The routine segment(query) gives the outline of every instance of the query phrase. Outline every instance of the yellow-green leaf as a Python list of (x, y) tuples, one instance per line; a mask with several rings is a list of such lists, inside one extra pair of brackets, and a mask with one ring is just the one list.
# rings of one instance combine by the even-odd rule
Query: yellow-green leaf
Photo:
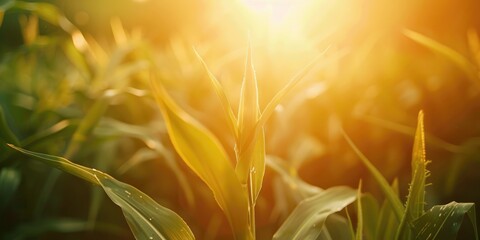
[[(249, 44), (247, 53), (245, 71), (242, 84), (240, 96), (240, 101), (238, 111), (238, 139), (236, 145), (237, 160), (236, 171), (238, 177), (241, 183), (246, 185), (249, 177), (249, 173), (252, 169), (252, 165), (254, 161), (261, 161), (264, 165), (264, 152), (263, 154), (257, 151), (262, 151), (261, 147), (265, 146), (256, 142), (263, 139), (257, 139), (257, 136), (248, 139), (249, 136), (254, 134), (256, 125), (260, 114), (258, 98), (258, 90), (254, 67), (253, 68), (251, 48)], [(255, 156), (258, 159), (254, 159)]]
[(229, 222), (236, 237), (240, 239), (246, 239), (251, 237), (248, 222), (248, 198), (240, 182), (237, 178), (233, 167), (224, 149), (216, 137), (198, 122), (185, 112), (173, 101), (164, 88), (154, 81), (153, 85), (155, 92), (155, 96), (166, 123), (170, 138), (176, 150), (184, 161), (207, 185), (212, 191), (217, 202), (225, 214)]
[(236, 118), (229, 100), (228, 99), (222, 86), (213, 73), (211, 72), (206, 64), (198, 52), (194, 49), (194, 51), (197, 57), (201, 63), (203, 67), (203, 68), (207, 74), (210, 81), (216, 93), (219, 98), (223, 108), (224, 112), (226, 115), (228, 123), (228, 125), (235, 139), (237, 139), (238, 130), (237, 129), (237, 118)]

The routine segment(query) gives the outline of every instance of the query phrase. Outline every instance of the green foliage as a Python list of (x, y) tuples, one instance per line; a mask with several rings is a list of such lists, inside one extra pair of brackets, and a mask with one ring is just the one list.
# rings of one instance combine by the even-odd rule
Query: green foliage
[[(429, 174), (426, 168), (427, 163), (425, 151), (425, 137), (423, 120), (424, 116), (421, 110), (418, 116), (418, 122), (412, 154), (412, 178), (404, 210), (400, 215), (401, 219), (399, 225), (389, 216), (391, 211), (395, 212), (395, 208), (390, 205), (395, 202), (400, 202), (400, 200), (395, 192), (395, 188), (386, 185), (386, 180), (380, 173), (358, 149), (344, 132), (344, 136), (354, 150), (361, 159), (363, 163), (375, 178), (376, 182), (381, 186), (384, 193), (389, 201), (388, 205), (384, 203), (380, 212), (380, 218), (376, 237), (385, 236), (393, 237), (393, 232), (396, 232), (395, 239), (436, 239), (437, 235), (444, 239), (454, 239), (456, 236), (465, 215), (468, 214), (473, 226), (476, 239), (478, 238), (475, 213), (473, 203), (452, 203), (442, 206), (436, 206), (424, 213), (426, 179)], [(362, 216), (362, 206), (359, 206), (359, 215)], [(356, 223), (363, 226), (363, 218)], [(357, 232), (357, 237), (363, 233)], [(357, 227), (361, 231), (362, 227)], [(399, 221), (398, 216), (395, 220)], [(363, 205), (360, 201), (359, 205)]]
[(302, 201), (299, 204), (278, 230), (274, 236), (274, 239), (315, 239), (318, 237), (322, 230), (326, 220), (330, 215), (339, 211), (356, 200), (356, 191), (348, 187), (339, 186), (322, 191), (315, 195)]
[(64, 158), (30, 151), (11, 145), (8, 146), (27, 155), (29, 155), (49, 165), (81, 178), (91, 183), (101, 186), (114, 203), (121, 207), (132, 231), (137, 239), (194, 239), (193, 234), (188, 226), (181, 217), (172, 211), (160, 205), (144, 193), (130, 185), (121, 182), (98, 170), (85, 167), (74, 163)]
[[(173, 34), (165, 35), (165, 41), (152, 38), (149, 27), (143, 34), (129, 22), (123, 27), (121, 18), (109, 19), (112, 32), (89, 30), (98, 22), (80, 23), (85, 14), (95, 21), (95, 14), (70, 9), (63, 14), (62, 6), (42, 2), (3, 0), (0, 4), (0, 26), (9, 36), (0, 42), (8, 47), (13, 23), (20, 24), (18, 35), (23, 37), (23, 44), (0, 54), (0, 216), (0, 238), (12, 239), (85, 237), (126, 239), (132, 236), (127, 231), (126, 223), (136, 239), (194, 239), (194, 233), (198, 239), (296, 239), (342, 240), (365, 239), (455, 239), (466, 214), (473, 226), (472, 236), (478, 237), (474, 204), (452, 202), (425, 210), (426, 200), (447, 201), (453, 191), (467, 192), (456, 187), (463, 175), (470, 177), (464, 165), (478, 162), (479, 131), (476, 126), (478, 92), (464, 94), (460, 89), (479, 87), (480, 42), (473, 28), (467, 35), (472, 56), (413, 31), (403, 30), (404, 35), (450, 61), (465, 73), (470, 82), (449, 80), (450, 72), (437, 66), (440, 61), (397, 46), (381, 36), (386, 30), (359, 40), (354, 37), (335, 42), (332, 37), (339, 34), (333, 21), (307, 34), (315, 40), (290, 46), (287, 36), (270, 37), (274, 31), (254, 35), (247, 48), (244, 69), (240, 63), (244, 50), (224, 53), (242, 40), (232, 40), (231, 26), (215, 40), (204, 34), (217, 27), (203, 22), (201, 34), (192, 29), (179, 40)], [(411, 175), (406, 202), (399, 193), (406, 181), (397, 181), (396, 176), (406, 176), (402, 169), (407, 139), (396, 136), (395, 131), (414, 138), (411, 165)], [(425, 133), (422, 112), (418, 115), (417, 129), (408, 124), (411, 109), (425, 108), (435, 121), (448, 127)], [(436, 159), (432, 171), (446, 181), (429, 178), (425, 146), (435, 148), (428, 153)], [(347, 145), (353, 149), (370, 176), (362, 176)], [(369, 144), (364, 155), (351, 140), (358, 138)], [(71, 178), (60, 178), (65, 171), (92, 184), (80, 185)], [(22, 159), (25, 154), (61, 171)], [(426, 195), (427, 179), (435, 182), (435, 190)], [(300, 65), (304, 66), (290, 80), (281, 81)], [(440, 150), (453, 155), (452, 168), (444, 168), (449, 157)], [(453, 136), (453, 144), (435, 136)], [(357, 190), (343, 185), (357, 182), (361, 178)], [(469, 192), (468, 198), (475, 198), (479, 193)], [(104, 191), (112, 201), (104, 201)], [(357, 118), (374, 126), (362, 125)], [(365, 155), (381, 160), (372, 162)], [(341, 185), (323, 189), (318, 186)], [(377, 199), (379, 193), (383, 193), (385, 199)], [(125, 221), (115, 204), (121, 207)], [(379, 27), (367, 26), (368, 32)], [(348, 144), (341, 140), (342, 131)], [(218, 15), (206, 12), (205, 17)], [(201, 45), (191, 50), (191, 44)], [(302, 62), (315, 56), (309, 63)], [(140, 190), (124, 182), (138, 186)]]

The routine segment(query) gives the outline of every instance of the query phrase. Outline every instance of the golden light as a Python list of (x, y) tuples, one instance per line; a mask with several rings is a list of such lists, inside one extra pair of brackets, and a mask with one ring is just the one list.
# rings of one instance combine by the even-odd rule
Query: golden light
[(265, 20), (271, 25), (277, 27), (281, 25), (287, 24), (288, 22), (294, 14), (299, 12), (302, 7), (306, 2), (305, 0), (244, 0), (244, 3), (251, 12), (259, 18), (263, 18)]

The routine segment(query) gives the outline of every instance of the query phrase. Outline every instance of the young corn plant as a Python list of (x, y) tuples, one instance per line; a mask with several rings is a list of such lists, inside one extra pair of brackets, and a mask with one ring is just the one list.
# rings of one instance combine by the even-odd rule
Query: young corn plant
[(455, 239), (465, 215), (467, 215), (471, 222), (473, 227), (475, 239), (478, 239), (475, 211), (474, 203), (462, 203), (452, 202), (445, 205), (438, 205), (434, 206), (428, 210), (425, 210), (425, 189), (427, 185), (426, 180), (429, 174), (426, 168), (429, 162), (426, 159), (425, 146), (425, 137), (423, 119), (423, 112), (419, 112), (418, 123), (415, 135), (411, 164), (412, 170), (412, 178), (410, 183), (409, 192), (404, 205), (399, 197), (396, 183), (389, 185), (387, 181), (375, 167), (360, 151), (354, 144), (352, 140), (344, 133), (344, 137), (379, 185), (386, 199), (379, 211), (378, 208), (378, 203), (375, 199), (367, 197), (368, 204), (359, 204), (359, 222), (367, 222), (371, 219), (377, 219), (377, 224), (365, 224), (362, 230), (356, 232), (357, 239), (362, 239), (363, 235), (367, 239), (389, 239), (406, 240), (415, 239), (444, 240)]
[[(233, 114), (233, 109), (220, 83), (208, 69), (203, 60), (199, 57), (220, 100), (228, 120), (228, 125), (235, 142), (235, 164), (233, 165), (226, 151), (215, 136), (178, 106), (159, 82), (151, 81), (155, 97), (165, 120), (171, 141), (176, 150), (184, 161), (207, 185), (212, 191), (216, 201), (225, 214), (230, 225), (235, 239), (255, 239), (255, 205), (262, 186), (265, 169), (265, 134), (263, 128), (268, 118), (273, 112), (275, 108), (292, 90), (295, 86), (314, 65), (316, 60), (305, 67), (270, 101), (262, 112), (259, 107), (257, 83), (251, 55), (250, 46), (247, 53), (245, 72), (242, 87), (238, 114)], [(65, 158), (34, 152), (19, 147), (17, 142), (11, 141), (17, 145), (7, 144), (8, 146), (22, 153), (35, 157), (47, 164), (74, 175), (96, 185), (100, 185), (113, 202), (121, 207), (134, 236), (138, 239), (194, 239), (193, 233), (181, 217), (172, 211), (156, 203), (149, 197), (134, 187), (116, 180), (106, 173), (74, 163)], [(315, 236), (319, 234), (323, 224), (329, 215), (342, 209), (355, 200), (355, 191), (346, 187), (338, 187), (328, 190), (319, 192), (310, 198), (306, 199), (278, 231), (275, 238), (282, 239), (302, 239), (306, 236)], [(298, 218), (305, 222), (299, 225)], [(81, 130), (82, 123), (75, 133)], [(314, 214), (322, 211), (321, 215)], [(307, 228), (303, 226), (315, 226)], [(331, 203), (326, 205), (320, 203)]]

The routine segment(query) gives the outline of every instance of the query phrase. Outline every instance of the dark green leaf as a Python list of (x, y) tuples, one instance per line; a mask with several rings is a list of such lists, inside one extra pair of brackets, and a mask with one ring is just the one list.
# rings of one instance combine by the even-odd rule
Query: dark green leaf
[(454, 240), (459, 230), (466, 213), (467, 214), (473, 226), (475, 239), (478, 240), (478, 236), (475, 213), (475, 207), (473, 203), (462, 203), (452, 202), (445, 205), (438, 205), (433, 207), (423, 215), (413, 222), (413, 228), (415, 239), (436, 240)]

